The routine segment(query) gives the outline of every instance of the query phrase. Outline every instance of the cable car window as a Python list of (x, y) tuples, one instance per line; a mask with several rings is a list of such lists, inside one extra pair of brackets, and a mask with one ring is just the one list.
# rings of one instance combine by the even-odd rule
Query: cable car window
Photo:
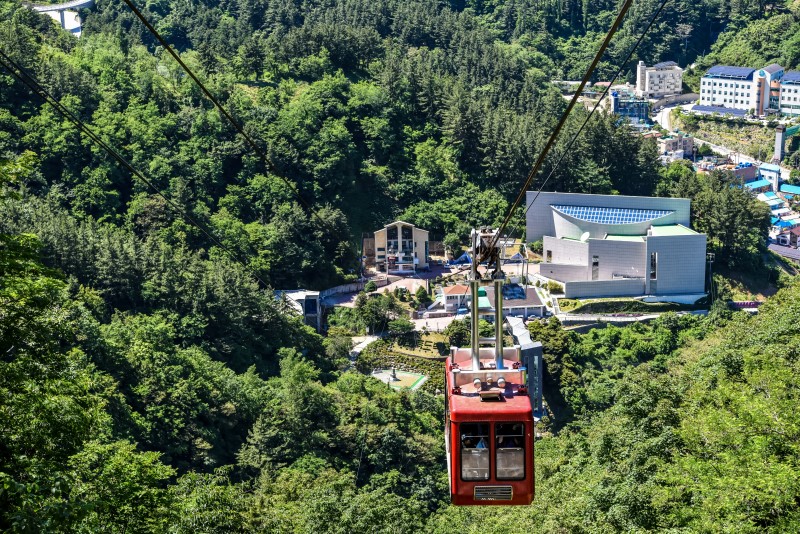
[(496, 476), (498, 480), (521, 480), (525, 478), (525, 456), (524, 425), (521, 423), (496, 423), (495, 428), (496, 450)]
[(460, 425), (461, 441), (461, 475), (463, 480), (473, 481), (476, 480), (488, 480), (490, 477), (490, 448), (489, 423), (463, 423)]

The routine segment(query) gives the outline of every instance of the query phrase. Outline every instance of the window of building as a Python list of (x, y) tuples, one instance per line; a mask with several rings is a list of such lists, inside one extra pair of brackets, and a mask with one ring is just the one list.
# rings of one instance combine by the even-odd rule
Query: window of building
[(499, 480), (521, 480), (525, 478), (525, 444), (524, 425), (521, 423), (496, 423), (495, 428), (496, 454), (496, 478)]
[(490, 450), (489, 423), (461, 423), (459, 427), (461, 438), (461, 478), (468, 481), (487, 480), (490, 478)]
[(596, 256), (592, 256), (592, 280), (598, 280), (599, 274), (599, 257), (595, 255)]
[(393, 240), (397, 240), (398, 238), (398, 230), (396, 226), (392, 226), (394, 227), (389, 227), (387, 230), (387, 239)]
[(657, 252), (652, 252), (650, 259), (650, 280), (657, 280)]
[(379, 247), (378, 246), (377, 251), (381, 252), (385, 252), (385, 247)]
[(546, 253), (546, 261), (547, 263), (551, 263), (552, 261), (552, 252), (551, 250), (547, 250)]

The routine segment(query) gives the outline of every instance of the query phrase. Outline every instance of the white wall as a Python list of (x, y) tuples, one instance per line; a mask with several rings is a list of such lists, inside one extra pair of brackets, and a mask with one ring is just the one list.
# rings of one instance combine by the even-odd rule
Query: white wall
[(609, 280), (616, 276), (645, 277), (645, 259), (646, 247), (643, 240), (638, 242), (609, 240), (589, 240), (589, 270), (591, 274), (591, 262), (593, 256), (598, 256), (599, 262), (598, 280)]
[(658, 252), (658, 261), (656, 289), (652, 290), (649, 274), (646, 278), (647, 282), (646, 293), (661, 295), (692, 293), (703, 293), (705, 288), (706, 250), (706, 236), (702, 234), (679, 236), (651, 236), (647, 238), (647, 248), (646, 259), (649, 268), (650, 253)]

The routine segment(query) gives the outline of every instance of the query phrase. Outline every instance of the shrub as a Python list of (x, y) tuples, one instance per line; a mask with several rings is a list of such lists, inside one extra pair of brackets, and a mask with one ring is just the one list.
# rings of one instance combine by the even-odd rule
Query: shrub
[(364, 287), (364, 291), (368, 292), (372, 292), (377, 291), (378, 288), (377, 285), (374, 281), (370, 280), (370, 281), (366, 283)]
[(552, 281), (548, 281), (547, 286), (547, 290), (551, 293), (563, 293), (564, 289), (563, 285), (557, 282), (550, 280)]

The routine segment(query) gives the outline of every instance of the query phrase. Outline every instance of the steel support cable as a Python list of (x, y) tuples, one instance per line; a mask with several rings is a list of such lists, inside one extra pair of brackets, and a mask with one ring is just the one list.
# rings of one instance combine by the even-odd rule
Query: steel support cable
[(104, 141), (79, 118), (57, 100), (30, 74), (0, 49), (0, 64), (15, 78), (21, 82), (72, 123), (133, 175), (167, 202), (169, 206), (188, 222), (199, 230), (214, 244), (218, 246), (229, 255), (235, 261), (241, 264), (266, 288), (270, 287), (239, 255), (221, 242), (208, 230), (171, 199), (159, 190), (151, 181), (135, 168), (121, 155)]
[(266, 153), (256, 142), (221, 104), (218, 99), (214, 96), (183, 61), (174, 49), (166, 41), (131, 0), (123, 0), (124, 2), (189, 76), (226, 119), (246, 141), (261, 159), (269, 170), (289, 187), (294, 195), (312, 216), (316, 218), (325, 227), (332, 229), (330, 224), (323, 220), (302, 196), (296, 186), (278, 172), (275, 165), (269, 158)]
[(544, 161), (565, 123), (568, 117), (578, 100), (596, 67), (634, 0), (625, 0), (614, 22), (606, 35), (604, 40), (581, 81), (578, 88), (569, 103), (530, 172), (520, 191), (504, 219), (495, 237), (491, 240), (489, 249), (493, 248), (496, 244), (525, 195), (527, 190), (534, 178), (538, 173)]
[[(573, 136), (546, 178), (538, 189), (534, 197), (526, 207), (523, 216), (528, 212), (548, 182), (560, 165), (586, 126), (593, 115), (609, 92), (611, 87), (620, 75), (647, 33), (655, 22), (658, 17), (669, 0), (663, 0), (634, 45), (630, 50), (627, 56), (622, 62), (619, 68), (587, 116), (578, 130)], [(519, 226), (519, 225), (517, 225), (508, 233), (512, 236)]]

